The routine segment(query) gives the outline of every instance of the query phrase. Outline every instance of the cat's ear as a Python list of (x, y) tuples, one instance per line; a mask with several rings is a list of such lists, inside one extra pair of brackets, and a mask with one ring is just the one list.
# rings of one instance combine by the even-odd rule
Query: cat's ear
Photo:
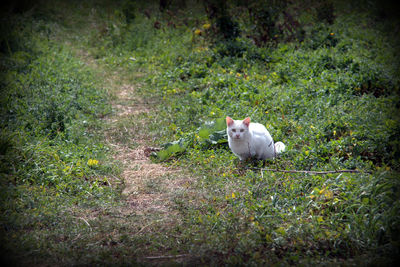
[(250, 121), (250, 117), (248, 117), (243, 120), (243, 124), (244, 124), (248, 127), (249, 127)]
[(226, 118), (226, 122), (228, 127), (232, 125), (234, 122), (234, 120), (228, 116)]

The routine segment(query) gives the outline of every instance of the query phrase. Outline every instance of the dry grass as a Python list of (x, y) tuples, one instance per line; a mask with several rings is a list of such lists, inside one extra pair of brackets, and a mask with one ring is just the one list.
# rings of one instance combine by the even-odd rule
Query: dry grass
[[(111, 211), (113, 215), (112, 223), (128, 226), (133, 239), (138, 238), (146, 239), (155, 235), (167, 232), (181, 223), (181, 218), (174, 200), (190, 189), (192, 183), (191, 178), (180, 169), (154, 163), (149, 159), (147, 149), (151, 144), (151, 138), (148, 134), (148, 128), (149, 123), (146, 114), (157, 111), (153, 101), (149, 103), (138, 95), (135, 90), (141, 84), (136, 81), (127, 81), (120, 72), (116, 71), (112, 73), (103, 72), (108, 90), (113, 95), (112, 102), (113, 113), (103, 119), (105, 123), (105, 139), (109, 146), (113, 148), (114, 160), (122, 167), (120, 177), (124, 182), (124, 187), (122, 191), (122, 203), (118, 207)], [(177, 263), (185, 261), (186, 256), (175, 257), (168, 254), (168, 248), (163, 248), (163, 244), (158, 244), (158, 252), (154, 252), (154, 243), (142, 244), (139, 261), (150, 262), (152, 264)], [(96, 67), (96, 64), (90, 61), (91, 66)], [(137, 77), (143, 75), (138, 72)]]

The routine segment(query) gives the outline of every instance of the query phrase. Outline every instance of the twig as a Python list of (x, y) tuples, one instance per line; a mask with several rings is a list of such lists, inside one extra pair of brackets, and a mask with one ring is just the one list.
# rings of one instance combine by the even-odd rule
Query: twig
[(89, 227), (90, 231), (92, 231), (92, 227), (91, 226), (88, 222), (87, 220), (82, 217), (77, 217), (80, 219), (84, 221)]
[(157, 259), (172, 259), (186, 257), (190, 255), (188, 254), (181, 254), (177, 255), (168, 255), (152, 256), (146, 257), (143, 259), (150, 259), (148, 260)]
[(368, 171), (350, 170), (343, 170), (325, 171), (315, 171), (297, 170), (286, 170), (272, 169), (262, 168), (258, 168), (252, 167), (254, 168), (249, 168), (247, 169), (266, 171), (276, 172), (291, 173), (303, 173), (315, 175), (331, 174), (338, 173), (363, 173), (361, 172), (370, 173), (368, 174), (372, 173)]
[(137, 232), (136, 232), (135, 236), (136, 235), (140, 234), (143, 230), (155, 223), (157, 223), (162, 221), (165, 219), (159, 219), (161, 220), (156, 220), (151, 222), (151, 223), (148, 224), (143, 227)]

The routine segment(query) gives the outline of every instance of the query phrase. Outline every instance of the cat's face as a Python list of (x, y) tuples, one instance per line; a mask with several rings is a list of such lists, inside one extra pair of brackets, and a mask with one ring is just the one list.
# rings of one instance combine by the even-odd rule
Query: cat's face
[(229, 117), (226, 117), (227, 127), (227, 132), (230, 138), (234, 139), (235, 140), (240, 140), (245, 139), (249, 131), (250, 118), (246, 118), (246, 119), (242, 121), (240, 120), (234, 120)]

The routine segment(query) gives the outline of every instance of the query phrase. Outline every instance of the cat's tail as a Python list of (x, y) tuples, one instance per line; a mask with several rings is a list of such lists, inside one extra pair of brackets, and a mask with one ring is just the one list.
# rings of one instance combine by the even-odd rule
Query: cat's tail
[(277, 156), (283, 152), (285, 151), (286, 147), (284, 143), (279, 141), (280, 142), (276, 142), (274, 146), (275, 146), (275, 152), (276, 156)]

